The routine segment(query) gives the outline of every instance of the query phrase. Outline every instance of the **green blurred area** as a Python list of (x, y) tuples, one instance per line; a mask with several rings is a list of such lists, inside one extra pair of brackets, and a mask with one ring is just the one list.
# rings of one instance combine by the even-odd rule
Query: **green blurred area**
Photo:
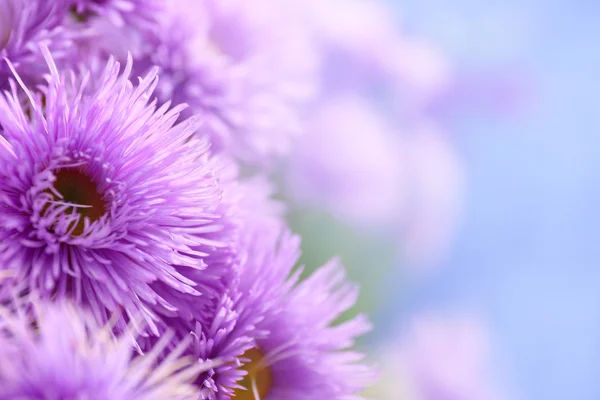
[(302, 255), (298, 264), (305, 266), (304, 277), (305, 277), (333, 257), (338, 256), (347, 269), (349, 280), (360, 284), (360, 294), (358, 302), (353, 308), (342, 315), (340, 321), (346, 320), (357, 313), (372, 314), (386, 300), (381, 288), (382, 283), (393, 267), (396, 259), (393, 244), (388, 239), (360, 232), (326, 212), (308, 209), (293, 209), (288, 216), (288, 221), (293, 232), (302, 236)]

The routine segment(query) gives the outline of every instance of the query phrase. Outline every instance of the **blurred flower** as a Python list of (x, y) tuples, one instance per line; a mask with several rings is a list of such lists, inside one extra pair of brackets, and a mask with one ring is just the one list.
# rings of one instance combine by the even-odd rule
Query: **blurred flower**
[[(73, 33), (62, 26), (67, 11), (66, 0), (49, 1), (45, 0), (3, 0), (0, 4), (0, 58), (9, 60), (15, 67), (23, 79), (28, 80), (33, 79), (35, 83), (41, 81), (41, 76), (45, 71), (43, 57), (38, 45), (44, 44), (52, 50), (55, 59), (61, 59), (68, 55), (72, 48)], [(7, 84), (11, 73), (4, 61), (0, 65), (0, 88), (4, 88)]]
[(308, 40), (292, 14), (282, 4), (268, 0), (260, 0), (250, 3), (240, 0), (179, 0), (168, 3), (168, 7), (160, 17), (160, 27), (156, 35), (145, 38), (152, 45), (143, 59), (147, 66), (156, 65), (161, 68), (161, 81), (156, 89), (161, 101), (172, 99), (176, 103), (185, 102), (191, 106), (184, 115), (198, 113), (205, 119), (214, 150), (228, 153), (250, 163), (265, 165), (273, 158), (289, 152), (291, 138), (300, 131), (298, 109), (313, 93), (313, 72), (316, 61)]
[[(413, 112), (423, 112), (427, 106), (445, 94), (453, 84), (455, 80), (454, 72), (450, 63), (439, 48), (433, 43), (421, 38), (409, 36), (404, 36), (397, 41), (394, 50), (389, 53), (389, 59), (387, 63), (387, 73), (392, 90), (392, 101), (399, 103)], [(414, 114), (409, 116), (414, 118)]]
[(402, 208), (401, 203), (403, 195), (402, 189), (405, 176), (405, 156), (400, 139), (389, 123), (373, 105), (359, 96), (348, 95), (326, 99), (316, 107), (307, 124), (305, 135), (299, 139), (289, 165), (289, 174), (286, 178), (286, 188), (294, 200), (300, 204), (326, 208), (344, 220), (349, 220), (364, 226), (382, 226)]
[(339, 218), (367, 230), (383, 230), (397, 237), (402, 256), (411, 264), (425, 265), (436, 262), (445, 252), (451, 242), (461, 209), (464, 178), (462, 165), (448, 137), (433, 122), (424, 121), (404, 131), (396, 129), (375, 106), (359, 96), (348, 95), (328, 99), (316, 107), (307, 125), (307, 133), (298, 140), (297, 146), (290, 160), (285, 182), (287, 191), (297, 205), (326, 209)]
[(29, 119), (18, 102), (16, 89), (0, 97), (0, 122), (7, 152), (0, 153), (0, 263), (2, 269), (15, 271), (14, 284), (43, 298), (71, 298), (91, 308), (98, 320), (106, 320), (110, 313), (124, 307), (126, 315), (141, 314), (152, 331), (156, 333), (156, 313), (191, 313), (196, 306), (193, 302), (179, 302), (177, 309), (171, 302), (172, 297), (202, 294), (195, 289), (201, 282), (189, 279), (186, 274), (193, 270), (212, 270), (207, 262), (219, 252), (229, 253), (228, 244), (220, 235), (228, 236), (222, 210), (218, 209), (221, 195), (211, 162), (206, 155), (207, 145), (189, 138), (200, 126), (195, 118), (174, 125), (182, 108), (177, 106), (168, 111), (169, 103), (158, 109), (148, 101), (158, 80), (154, 69), (135, 86), (128, 79), (132, 67), (130, 59), (120, 75), (120, 65), (111, 59), (102, 74), (89, 85), (90, 77), (86, 72), (79, 76), (67, 71), (60, 75), (46, 48), (45, 56), (51, 71), (42, 96), (22, 86), (30, 100), (31, 111)]
[(32, 317), (28, 307), (18, 305), (15, 313), (0, 307), (0, 400), (69, 399), (77, 400), (90, 399), (117, 400), (135, 399), (146, 400), (196, 400), (195, 389), (190, 383), (197, 375), (211, 365), (199, 363), (190, 358), (180, 358), (181, 353), (189, 346), (189, 340), (180, 342), (168, 356), (159, 361), (159, 356), (172, 341), (172, 333), (166, 333), (151, 351), (142, 356), (135, 355), (129, 335), (118, 338), (113, 337), (110, 326), (99, 326), (91, 316), (67, 303), (33, 304)]
[(378, 388), (378, 396), (387, 400), (493, 400), (505, 399), (498, 385), (496, 371), (492, 370), (489, 338), (487, 328), (478, 318), (466, 315), (422, 315), (415, 318), (406, 330), (394, 341), (381, 348), (379, 353), (382, 361), (383, 376)]
[(304, 1), (288, 0), (298, 9), (298, 13), (304, 20), (322, 59), (320, 83), (323, 93), (329, 93), (333, 90), (353, 90), (366, 96), (381, 95), (381, 91), (385, 92), (390, 99), (412, 107), (422, 106), (440, 94), (451, 83), (452, 75), (450, 65), (440, 50), (432, 43), (418, 37), (410, 36), (399, 29), (388, 2), (379, 0), (372, 1), (366, 0), (310, 0)]
[(452, 70), (442, 54), (432, 43), (405, 34), (399, 30), (386, 2), (380, 1), (351, 0), (342, 2), (337, 0), (299, 2), (290, 0), (304, 20), (322, 60), (319, 79), (319, 95), (307, 110), (303, 136), (298, 138), (284, 180), (287, 193), (297, 206), (324, 209), (361, 230), (385, 232), (396, 239), (404, 263), (422, 265), (437, 262), (451, 240), (460, 207), (463, 187), (463, 170), (450, 139), (443, 134), (429, 108), (446, 92), (452, 81)]
[(424, 122), (403, 139), (406, 177), (402, 191), (405, 199), (398, 231), (402, 256), (405, 260), (414, 265), (426, 266), (438, 264), (449, 249), (462, 214), (465, 185), (465, 170), (462, 162), (453, 145), (452, 138), (433, 123)]

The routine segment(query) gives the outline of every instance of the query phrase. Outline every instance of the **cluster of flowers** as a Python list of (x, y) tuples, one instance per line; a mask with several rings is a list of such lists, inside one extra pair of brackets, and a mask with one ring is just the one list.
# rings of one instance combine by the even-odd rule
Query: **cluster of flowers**
[[(356, 398), (374, 379), (374, 370), (362, 361), (363, 355), (351, 349), (356, 338), (371, 328), (362, 314), (340, 323), (338, 317), (354, 305), (358, 287), (346, 280), (343, 266), (334, 259), (306, 278), (297, 266), (300, 240), (286, 227), (284, 204), (272, 198), (275, 191), (267, 177), (281, 156), (306, 153), (307, 146), (295, 146), (295, 137), (302, 135), (314, 144), (329, 127), (330, 115), (357, 117), (330, 129), (336, 131), (371, 130), (379, 124), (357, 94), (390, 83), (392, 91), (427, 93), (427, 88), (412, 89), (393, 82), (406, 82), (407, 64), (401, 50), (391, 62), (385, 51), (398, 39), (389, 19), (368, 1), (219, 0), (0, 0), (0, 381), (0, 400), (11, 399), (347, 399)], [(385, 189), (398, 167), (393, 160), (379, 166), (392, 177), (377, 181)], [(304, 156), (298, 172), (314, 165), (316, 151)], [(381, 170), (359, 181), (368, 187)], [(360, 211), (385, 209), (385, 204), (374, 203)], [(346, 139), (346, 147), (359, 143), (351, 136)], [(366, 85), (364, 76), (381, 78)], [(342, 197), (350, 197), (342, 184)], [(346, 15), (335, 12), (347, 6)], [(341, 159), (345, 166), (356, 160)]]

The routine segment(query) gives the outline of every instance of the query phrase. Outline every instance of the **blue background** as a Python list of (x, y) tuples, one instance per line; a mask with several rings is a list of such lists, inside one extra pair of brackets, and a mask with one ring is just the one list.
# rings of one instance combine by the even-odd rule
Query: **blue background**
[(395, 298), (378, 318), (383, 326), (421, 309), (476, 308), (483, 311), (490, 321), (500, 361), (521, 399), (550, 400), (600, 400), (600, 247), (598, 243), (600, 224), (600, 152), (598, 98), (600, 91), (600, 1), (525, 1), (407, 0), (392, 1), (404, 28), (438, 43), (461, 73), (467, 74), (474, 71), (506, 71), (525, 83), (524, 99), (515, 113), (480, 112), (476, 115), (467, 111), (469, 104), (452, 106), (445, 118), (467, 167), (468, 181), (466, 214), (449, 259), (431, 276), (408, 282), (409, 290), (389, 289)]

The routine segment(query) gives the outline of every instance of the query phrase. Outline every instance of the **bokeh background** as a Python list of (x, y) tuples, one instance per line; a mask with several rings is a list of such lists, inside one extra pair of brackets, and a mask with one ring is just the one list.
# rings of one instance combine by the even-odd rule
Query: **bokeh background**
[[(337, 214), (332, 207), (296, 202), (289, 215), (292, 228), (303, 236), (304, 264), (315, 267), (334, 254), (340, 254), (352, 278), (363, 286), (357, 310), (371, 314), (375, 329), (360, 344), (383, 369), (382, 380), (369, 395), (383, 399), (411, 399), (410, 387), (428, 386), (420, 392), (424, 400), (557, 399), (600, 399), (600, 249), (598, 245), (600, 186), (599, 114), (598, 105), (600, 60), (597, 45), (600, 34), (600, 2), (587, 0), (454, 0), (388, 0), (389, 12), (402, 33), (428, 43), (447, 64), (449, 79), (426, 104), (427, 119), (434, 121), (443, 141), (425, 141), (426, 161), (412, 165), (412, 174), (428, 180), (425, 194), (415, 201), (428, 207), (411, 209), (408, 214), (423, 213), (411, 223), (428, 225), (419, 235), (418, 245), (406, 250), (406, 236), (391, 235), (389, 230), (367, 228)], [(416, 154), (411, 146), (407, 152), (397, 152), (398, 158)], [(452, 156), (439, 151), (450, 147)], [(441, 158), (445, 165), (434, 167)]]

